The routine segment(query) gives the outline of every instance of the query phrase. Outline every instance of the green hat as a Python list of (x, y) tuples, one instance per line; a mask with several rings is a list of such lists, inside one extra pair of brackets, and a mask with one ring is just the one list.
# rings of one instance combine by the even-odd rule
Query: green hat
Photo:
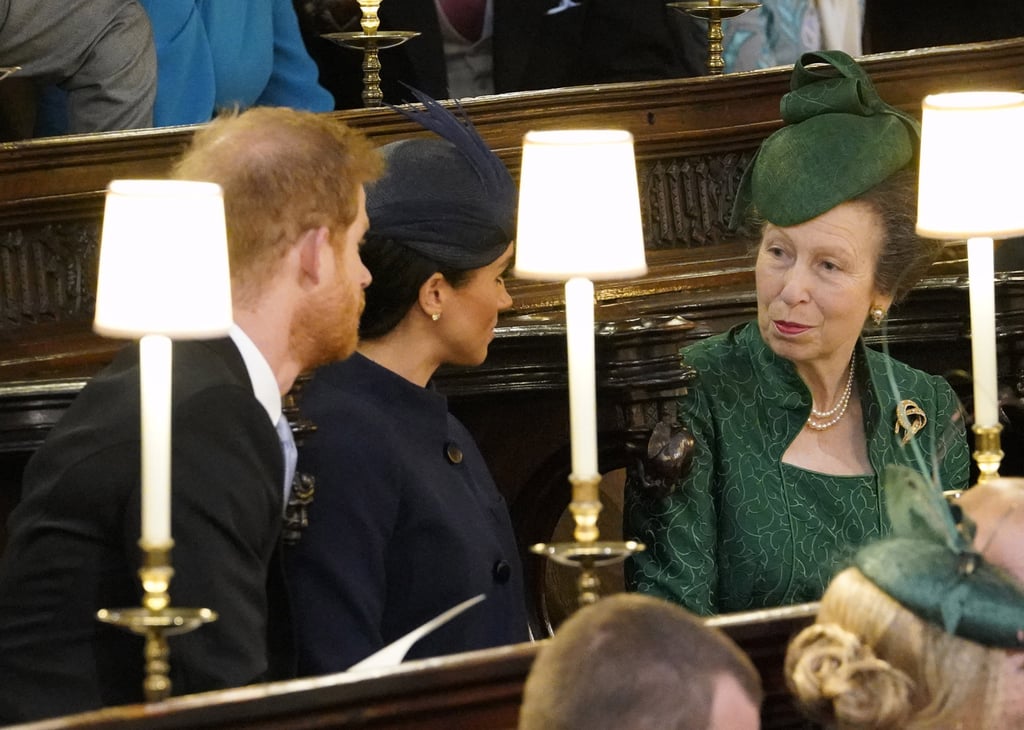
[(885, 475), (886, 508), (893, 528), (893, 536), (861, 548), (853, 560), (856, 567), (878, 587), (916, 615), (954, 635), (989, 646), (1018, 649), (1024, 647), (1024, 587), (1003, 571), (987, 563), (973, 548), (974, 524), (956, 508), (950, 509), (938, 490), (908, 466), (890, 466)]
[[(920, 126), (914, 118), (882, 101), (865, 71), (848, 55), (838, 50), (805, 53), (794, 67), (790, 91), (781, 99), (780, 110), (785, 126), (764, 140), (741, 180), (729, 225), (737, 228), (751, 203), (765, 219), (781, 227), (800, 224), (868, 191), (908, 164), (915, 157), (920, 139)], [(813, 63), (828, 65), (809, 68)]]

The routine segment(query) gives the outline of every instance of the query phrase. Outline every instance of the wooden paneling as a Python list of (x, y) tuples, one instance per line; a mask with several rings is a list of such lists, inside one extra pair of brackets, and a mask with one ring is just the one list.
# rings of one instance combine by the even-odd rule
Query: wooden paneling
[[(280, 730), (369, 728), (384, 730), (516, 730), (522, 687), (541, 642), (405, 663), (397, 668), (362, 674), (346, 673), (173, 698), (161, 703), (117, 707), (11, 728), (19, 730), (218, 730), (243, 727), (252, 730)], [(804, 604), (781, 609), (743, 613), (709, 619), (708, 623), (723, 630), (746, 651), (761, 674), (766, 697), (762, 710), (764, 730), (806, 727), (787, 696), (781, 670), (787, 640), (813, 619), (817, 604)]]
[[(634, 133), (640, 160), (691, 154), (718, 154), (751, 150), (779, 124), (778, 101), (788, 88), (790, 68), (780, 68), (719, 76), (514, 93), (464, 100), (463, 105), (482, 135), (515, 171), (523, 134), (532, 129), (579, 127), (618, 127)], [(49, 220), (100, 213), (101, 193), (110, 179), (120, 177), (161, 176), (189, 138), (192, 128), (183, 127), (0, 144), (0, 226), (36, 220), (47, 212)], [(1024, 89), (1024, 38), (998, 42), (866, 56), (862, 61), (885, 100), (918, 115), (920, 102), (926, 94), (955, 89)], [(423, 131), (389, 109), (336, 111), (337, 117), (360, 128), (382, 143)]]
[[(754, 312), (752, 263), (746, 252), (752, 233), (729, 231), (725, 225), (743, 167), (763, 138), (779, 126), (778, 103), (790, 80), (787, 68), (723, 76), (543, 91), (466, 100), (463, 105), (481, 133), (516, 173), (522, 135), (533, 128), (620, 127), (634, 133), (650, 272), (642, 278), (597, 284), (600, 469), (610, 475), (642, 458), (652, 424), (672, 418), (675, 396), (692, 376), (674, 360), (678, 347), (751, 318)], [(88, 377), (110, 359), (120, 344), (91, 334), (98, 230), (105, 186), (114, 177), (163, 177), (192, 134), (190, 127), (0, 145), (0, 521), (16, 501), (21, 467)], [(502, 315), (488, 361), (474, 370), (443, 368), (436, 382), (477, 440), (511, 509), (527, 565), (533, 628), (542, 637), (572, 608), (565, 594), (553, 589), (547, 565), (524, 551), (530, 543), (548, 540), (563, 517), (568, 498), (569, 451), (562, 290), (560, 285), (510, 280), (515, 307)], [(156, 707), (120, 708), (46, 727), (510, 727), (533, 648), (528, 646), (409, 665), (375, 678), (340, 676), (178, 700)], [(946, 374), (964, 391), (956, 372), (970, 368), (967, 286), (962, 247), (952, 245), (921, 286), (891, 316), (883, 339), (897, 357), (926, 370)], [(1024, 89), (1024, 38), (1009, 41), (870, 56), (863, 61), (885, 100), (916, 114), (924, 94), (955, 89)], [(1015, 384), (1022, 357), (1017, 343), (1024, 332), (1024, 276), (1005, 270), (996, 279), (1001, 379)], [(780, 696), (781, 649), (792, 625), (774, 614), (760, 630), (756, 619), (730, 629), (771, 677), (770, 698)], [(423, 131), (390, 109), (334, 113), (382, 143)], [(766, 714), (766, 727), (797, 727), (791, 707), (771, 701), (779, 715)], [(1024, 449), (1004, 431), (1008, 463)], [(616, 524), (602, 523), (602, 535), (614, 540)]]

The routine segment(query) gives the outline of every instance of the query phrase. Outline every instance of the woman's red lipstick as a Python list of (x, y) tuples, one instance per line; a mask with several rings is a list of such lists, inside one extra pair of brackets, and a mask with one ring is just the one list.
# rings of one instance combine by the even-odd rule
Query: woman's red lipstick
[(773, 320), (773, 323), (776, 329), (783, 335), (797, 335), (809, 329), (808, 326), (792, 322), (781, 320)]

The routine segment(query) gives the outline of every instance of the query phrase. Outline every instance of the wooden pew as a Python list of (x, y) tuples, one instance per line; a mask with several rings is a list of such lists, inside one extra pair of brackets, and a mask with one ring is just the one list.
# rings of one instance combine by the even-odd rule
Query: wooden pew
[[(623, 468), (642, 458), (653, 424), (673, 417), (674, 399), (692, 375), (679, 368), (675, 354), (682, 345), (751, 318), (754, 312), (752, 263), (746, 252), (752, 232), (731, 233), (725, 225), (741, 171), (763, 137), (779, 127), (778, 100), (788, 87), (789, 69), (773, 69), (726, 76), (533, 92), (467, 100), (463, 105), (479, 130), (514, 172), (518, 170), (521, 136), (531, 128), (622, 127), (634, 133), (650, 272), (639, 279), (597, 284), (600, 469), (608, 475), (601, 536), (614, 540), (619, 531), (616, 499)], [(0, 540), (7, 514), (17, 501), (23, 464), (92, 373), (107, 363), (121, 343), (96, 337), (90, 330), (103, 190), (112, 177), (163, 177), (192, 134), (190, 127), (0, 144)], [(526, 565), (534, 636), (545, 637), (573, 607), (572, 572), (524, 552), (529, 545), (564, 534), (568, 499), (569, 443), (561, 286), (514, 280), (509, 283), (516, 307), (503, 315), (487, 363), (473, 370), (444, 369), (436, 380), (455, 411), (475, 435), (512, 512)], [(962, 247), (951, 246), (926, 280), (892, 316), (885, 337), (895, 356), (927, 371), (948, 374), (965, 396), (969, 391), (956, 373), (970, 370), (966, 270)], [(1024, 89), (1024, 38), (1006, 41), (868, 56), (863, 61), (884, 99), (916, 115), (923, 95), (948, 89)], [(1024, 329), (1024, 274), (1009, 270), (996, 275), (1000, 379), (1015, 383), (1021, 360), (1018, 342)], [(335, 113), (381, 142), (424, 132), (389, 109)], [(1007, 467), (1023, 454), (1010, 432), (1003, 432)], [(607, 568), (605, 592), (619, 589), (620, 576)]]
[[(301, 728), (370, 728), (382, 730), (516, 730), (522, 687), (536, 653), (543, 641), (426, 660), (412, 661), (393, 669), (361, 673), (348, 673), (259, 685), (174, 698), (160, 703), (117, 707), (13, 727), (9, 730), (216, 730), (241, 727), (263, 730), (295, 730)], [(804, 604), (785, 608), (734, 614), (707, 619), (708, 624), (719, 627), (749, 654), (761, 674), (766, 697), (762, 710), (763, 729), (809, 728), (788, 699), (781, 670), (787, 639), (812, 621), (818, 604)]]
[[(746, 251), (751, 232), (731, 233), (725, 225), (740, 173), (761, 139), (780, 125), (777, 102), (789, 83), (789, 69), (782, 68), (733, 75), (514, 94), (465, 101), (465, 108), (484, 137), (516, 172), (522, 134), (529, 129), (606, 125), (629, 129), (635, 136), (650, 273), (638, 279), (597, 284), (601, 471), (613, 474), (643, 455), (652, 424), (672, 417), (673, 399), (690, 377), (674, 361), (678, 347), (754, 316), (752, 265)], [(103, 190), (112, 177), (162, 177), (193, 133), (191, 127), (0, 144), (0, 448), (0, 517), (5, 517), (17, 499), (22, 466), (90, 374), (107, 362), (121, 343), (96, 336), (90, 330)], [(486, 365), (472, 370), (443, 370), (436, 381), (477, 438), (513, 513), (522, 546), (549, 539), (564, 519), (569, 465), (562, 291), (559, 284), (510, 281), (516, 307), (503, 315)], [(1024, 88), (1024, 38), (1007, 41), (868, 56), (863, 61), (885, 99), (915, 114), (926, 93), (957, 88)], [(932, 372), (970, 371), (965, 270), (962, 247), (950, 246), (947, 257), (890, 320), (885, 339), (898, 357)], [(1024, 328), (1021, 276), (1004, 272), (996, 279), (1001, 378), (1014, 383), (1020, 357), (1016, 337)], [(527, 555), (534, 629), (541, 636), (568, 610), (564, 588), (545, 596), (552, 584), (571, 583), (571, 577)], [(388, 108), (335, 113), (381, 142), (424, 132)], [(618, 531), (615, 494), (609, 494), (601, 533), (612, 538)]]

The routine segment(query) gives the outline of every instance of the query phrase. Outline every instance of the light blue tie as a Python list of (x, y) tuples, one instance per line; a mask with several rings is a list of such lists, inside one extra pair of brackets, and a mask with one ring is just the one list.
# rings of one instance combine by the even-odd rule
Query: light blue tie
[(286, 417), (282, 414), (275, 425), (283, 451), (285, 467), (283, 489), (283, 505), (287, 507), (297, 462), (297, 449), (291, 427)]

